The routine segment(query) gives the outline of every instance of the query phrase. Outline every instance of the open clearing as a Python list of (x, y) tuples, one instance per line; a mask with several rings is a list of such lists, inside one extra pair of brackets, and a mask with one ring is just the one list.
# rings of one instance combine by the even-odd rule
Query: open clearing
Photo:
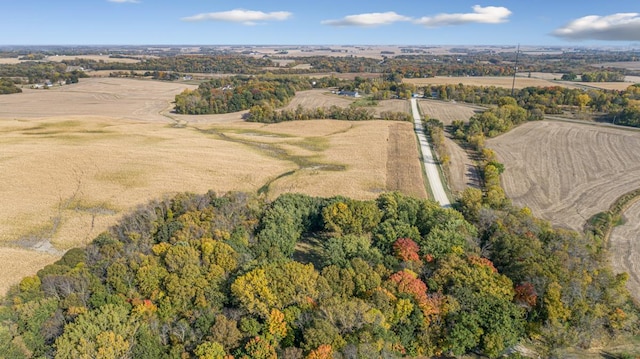
[(562, 122), (540, 121), (525, 124), (503, 135), (487, 141), (487, 147), (494, 149), (505, 168), (502, 178), (502, 183), (507, 195), (516, 205), (529, 207), (535, 215), (550, 221), (554, 224), (576, 230), (582, 230), (586, 220), (594, 214), (606, 210), (620, 195), (639, 187), (640, 171), (640, 132), (615, 128)]
[[(450, 156), (449, 173), (447, 173), (447, 182), (451, 190), (455, 193), (461, 192), (468, 187), (472, 187), (479, 188), (479, 179), (474, 161), (470, 157), (468, 153), (453, 140), (448, 132), (445, 132), (445, 144)], [(418, 105), (422, 114), (434, 119), (441, 121), (445, 126), (451, 125), (452, 121), (459, 120), (467, 122), (475, 113), (484, 111), (485, 108), (478, 106), (461, 103), (455, 103), (433, 100), (419, 100)]]
[[(13, 259), (2, 263), (21, 263), (19, 270), (0, 274), (0, 295), (24, 275), (32, 274), (44, 264), (54, 261), (66, 249), (87, 243), (133, 208), (152, 199), (185, 191), (201, 193), (211, 189), (220, 192), (235, 190), (254, 192), (261, 190), (271, 198), (285, 192), (293, 191), (322, 196), (342, 195), (362, 199), (373, 199), (382, 191), (397, 190), (417, 196), (426, 197), (411, 123), (384, 121), (349, 122), (328, 120), (263, 124), (242, 122), (242, 113), (222, 115), (192, 116), (175, 115), (167, 110), (173, 97), (186, 85), (128, 79), (83, 79), (81, 83), (50, 90), (29, 90), (22, 94), (0, 96), (0, 194), (3, 205), (0, 209), (0, 257), (7, 256)], [(321, 95), (335, 101), (344, 98)]]
[(627, 272), (629, 275), (629, 279), (627, 283), (627, 287), (636, 300), (640, 302), (640, 200), (633, 205), (623, 214), (625, 222), (621, 225), (614, 228), (610, 236), (609, 249), (611, 266), (615, 273)]

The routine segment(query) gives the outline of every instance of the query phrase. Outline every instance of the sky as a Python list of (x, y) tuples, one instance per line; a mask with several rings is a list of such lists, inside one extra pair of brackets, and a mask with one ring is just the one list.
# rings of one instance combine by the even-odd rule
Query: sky
[(436, 1), (382, 0), (243, 0), (231, 1), (209, 0), (1, 0), (0, 45), (504, 45), (591, 46), (640, 46), (640, 0), (493, 0), (489, 1), (445, 0)]

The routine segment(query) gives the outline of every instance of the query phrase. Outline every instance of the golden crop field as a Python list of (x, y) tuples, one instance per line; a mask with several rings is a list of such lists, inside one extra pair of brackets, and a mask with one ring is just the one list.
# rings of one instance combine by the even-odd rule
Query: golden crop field
[(526, 123), (505, 134), (486, 142), (487, 147), (494, 149), (505, 168), (502, 178), (502, 183), (508, 197), (517, 205), (529, 207), (535, 215), (546, 219), (557, 225), (580, 231), (588, 218), (597, 213), (605, 210), (621, 195), (640, 186), (640, 132), (636, 131), (575, 123), (548, 121)]
[[(64, 250), (87, 243), (133, 208), (152, 199), (185, 191), (203, 193), (211, 189), (220, 192), (236, 190), (254, 192), (261, 190), (270, 198), (291, 191), (323, 196), (341, 195), (363, 199), (375, 198), (382, 191), (395, 190), (426, 197), (412, 124), (382, 121), (350, 122), (328, 120), (263, 124), (242, 122), (242, 113), (198, 116), (175, 115), (169, 111), (173, 97), (188, 85), (140, 80), (112, 79), (84, 79), (78, 84), (47, 90), (29, 90), (22, 94), (0, 96), (0, 193), (0, 258), (12, 258), (2, 263), (18, 263), (20, 268), (0, 274), (0, 296), (13, 283), (58, 258)], [(344, 98), (320, 95), (335, 101)], [(310, 96), (300, 102), (316, 101)]]

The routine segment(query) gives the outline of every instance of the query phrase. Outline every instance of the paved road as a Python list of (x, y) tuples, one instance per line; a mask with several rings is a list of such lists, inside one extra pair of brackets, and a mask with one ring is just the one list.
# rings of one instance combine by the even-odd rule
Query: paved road
[(423, 159), (425, 171), (434, 199), (444, 207), (450, 207), (450, 202), (444, 189), (440, 175), (423, 127), (422, 120), (418, 110), (416, 98), (411, 99), (411, 104), (414, 121), (414, 128), (418, 137)]

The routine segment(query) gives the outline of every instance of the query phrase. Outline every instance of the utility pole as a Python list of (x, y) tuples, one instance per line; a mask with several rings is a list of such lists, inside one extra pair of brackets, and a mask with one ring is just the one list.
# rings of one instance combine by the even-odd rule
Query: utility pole
[(514, 69), (514, 73), (513, 78), (511, 92), (511, 97), (514, 97), (514, 92), (516, 76), (518, 69), (518, 65), (519, 51), (520, 45), (518, 44), (517, 46), (515, 64)]

